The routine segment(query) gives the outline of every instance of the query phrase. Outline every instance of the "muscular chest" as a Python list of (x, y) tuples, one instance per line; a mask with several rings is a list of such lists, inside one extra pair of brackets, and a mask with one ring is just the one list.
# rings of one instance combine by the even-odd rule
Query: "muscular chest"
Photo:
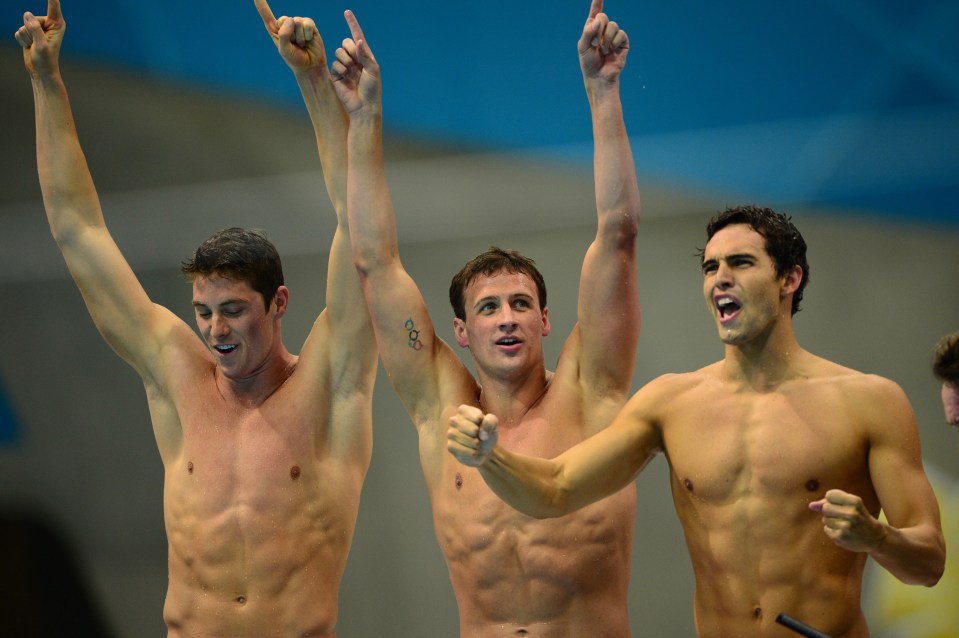
[(860, 425), (848, 416), (842, 405), (825, 394), (801, 393), (738, 394), (704, 396), (676, 411), (663, 431), (675, 489), (701, 502), (721, 505), (726, 502), (740, 502), (744, 496), (779, 497), (802, 495), (817, 498), (827, 489), (863, 480), (867, 447)]
[(242, 408), (211, 400), (208, 404), (191, 406), (181, 418), (183, 435), (181, 449), (168, 468), (169, 488), (188, 498), (200, 509), (218, 509), (230, 504), (247, 504), (252, 507), (261, 507), (280, 497), (289, 499), (308, 491), (318, 480), (318, 449), (315, 424), (302, 411), (284, 405), (268, 404), (251, 409)]

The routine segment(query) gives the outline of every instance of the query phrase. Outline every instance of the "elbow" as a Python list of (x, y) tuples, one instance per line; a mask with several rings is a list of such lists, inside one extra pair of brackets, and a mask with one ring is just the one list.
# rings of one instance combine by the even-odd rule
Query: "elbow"
[(633, 250), (637, 239), (639, 228), (639, 207), (625, 207), (620, 209), (610, 211), (604, 216), (605, 222), (601, 229), (603, 233), (612, 244), (622, 249)]

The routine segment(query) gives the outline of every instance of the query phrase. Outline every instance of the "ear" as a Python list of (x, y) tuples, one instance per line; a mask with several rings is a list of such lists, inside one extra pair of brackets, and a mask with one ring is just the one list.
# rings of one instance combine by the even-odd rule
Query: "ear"
[(463, 348), (468, 348), (468, 343), (466, 322), (463, 320), (458, 318), (454, 318), (453, 323), (454, 332), (456, 340), (459, 346)]
[(281, 285), (277, 290), (272, 303), (276, 306), (276, 319), (281, 317), (287, 312), (289, 301), (289, 289), (285, 286)]
[(791, 295), (796, 292), (802, 282), (803, 272), (802, 268), (798, 265), (794, 265), (782, 276), (782, 281), (781, 296), (785, 297)]
[(545, 337), (549, 335), (551, 330), (551, 326), (550, 321), (548, 315), (548, 307), (543, 309), (542, 313), (543, 329), (542, 336)]

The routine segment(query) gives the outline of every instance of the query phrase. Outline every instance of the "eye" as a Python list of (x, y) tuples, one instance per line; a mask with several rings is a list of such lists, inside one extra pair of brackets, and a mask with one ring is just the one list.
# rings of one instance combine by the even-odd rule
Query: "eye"
[(531, 303), (527, 299), (523, 298), (522, 299), (518, 299), (513, 302), (513, 307), (521, 309), (527, 309), (531, 307)]
[(209, 310), (205, 309), (196, 308), (195, 310), (196, 316), (203, 319), (207, 319), (211, 316), (211, 312)]
[(718, 263), (714, 261), (709, 261), (702, 264), (701, 268), (704, 275), (710, 274), (714, 272), (718, 269)]

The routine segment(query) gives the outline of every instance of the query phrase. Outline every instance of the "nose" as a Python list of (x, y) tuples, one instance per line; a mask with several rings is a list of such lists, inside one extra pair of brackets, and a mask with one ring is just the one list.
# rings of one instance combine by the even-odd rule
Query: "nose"
[(514, 310), (508, 305), (504, 305), (500, 311), (499, 325), (501, 329), (511, 329), (517, 325), (517, 322), (514, 317)]
[(215, 313), (214, 314), (211, 320), (211, 334), (216, 337), (222, 337), (229, 334), (229, 324), (223, 317)]
[(732, 286), (733, 282), (732, 274), (732, 270), (725, 261), (720, 261), (717, 267), (715, 278), (715, 285), (720, 289), (725, 290)]

